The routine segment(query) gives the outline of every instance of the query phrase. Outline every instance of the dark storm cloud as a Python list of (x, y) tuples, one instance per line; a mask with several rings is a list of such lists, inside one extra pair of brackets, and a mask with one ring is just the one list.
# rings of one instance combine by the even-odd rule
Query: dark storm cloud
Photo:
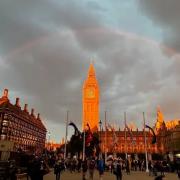
[[(180, 5), (180, 1), (178, 0), (157, 0), (159, 1), (153, 0), (148, 1), (146, 0), (139, 0), (139, 5), (141, 9), (142, 13), (151, 19), (155, 26), (159, 26), (162, 30), (163, 34), (163, 41), (166, 46), (175, 50), (166, 50), (164, 51), (166, 55), (170, 55), (171, 57), (171, 64), (167, 70), (167, 71), (163, 72), (163, 76), (167, 78), (165, 82), (162, 86), (161, 93), (159, 98), (159, 102), (162, 106), (162, 107), (166, 112), (168, 117), (172, 116), (173, 113), (177, 118), (179, 115), (178, 110), (179, 106), (179, 102), (177, 100), (179, 96), (177, 92), (178, 92), (179, 87), (178, 85), (180, 81), (180, 75), (179, 71), (180, 67), (180, 55), (179, 57), (180, 49), (180, 20), (179, 22), (180, 14), (180, 10), (179, 12)], [(168, 53), (171, 52), (170, 54)], [(167, 93), (170, 92), (172, 93)]]
[[(35, 1), (30, 1), (26, 2), (22, 0), (18, 0), (14, 1), (10, 0), (2, 0), (0, 8), (0, 24), (1, 22), (0, 31), (1, 45), (5, 53), (13, 49), (23, 45), (26, 43), (42, 36), (48, 35), (50, 33), (56, 33), (60, 27), (61, 28), (66, 27), (74, 30), (77, 34), (82, 33), (82, 35), (88, 31), (88, 29), (100, 27), (100, 21), (89, 11), (88, 13), (85, 9), (85, 5), (76, 3), (72, 0), (68, 1), (45, 1), (41, 0)], [(81, 38), (80, 34), (78, 38)]]
[(174, 48), (178, 51), (180, 51), (180, 35), (179, 37), (180, 31), (180, 20), (179, 22), (180, 14), (180, 10), (179, 12), (180, 5), (180, 1), (178, 0), (149, 0), (151, 1), (145, 0), (137, 0), (139, 3), (139, 5), (141, 8), (142, 13), (148, 16), (153, 21), (155, 26), (159, 26), (161, 27), (164, 34), (163, 39), (164, 37), (164, 42), (165, 42), (167, 46)]

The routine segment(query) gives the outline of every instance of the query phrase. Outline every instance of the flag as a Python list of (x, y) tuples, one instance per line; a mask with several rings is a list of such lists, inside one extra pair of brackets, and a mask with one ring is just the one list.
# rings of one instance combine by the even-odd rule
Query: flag
[(109, 129), (113, 132), (113, 146), (117, 146), (118, 140), (115, 130), (114, 126), (113, 128), (109, 123), (108, 125)]
[(125, 128), (127, 129), (129, 134), (131, 138), (132, 144), (136, 144), (134, 140), (133, 141), (133, 136), (132, 132), (128, 126), (129, 125), (125, 124)]
[(146, 125), (144, 126), (147, 128), (149, 128), (153, 135), (152, 142), (152, 144), (155, 144), (156, 142), (156, 136), (154, 131), (150, 126)]

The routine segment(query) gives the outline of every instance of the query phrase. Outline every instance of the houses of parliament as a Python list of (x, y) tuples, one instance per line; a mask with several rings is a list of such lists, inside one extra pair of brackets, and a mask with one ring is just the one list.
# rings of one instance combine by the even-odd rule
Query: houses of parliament
[(159, 154), (176, 153), (180, 153), (180, 119), (174, 120), (169, 121), (165, 122), (163, 115), (159, 107), (157, 110), (157, 115), (156, 122), (153, 128), (156, 134), (156, 143), (152, 144), (152, 136), (151, 132), (147, 130), (131, 129), (129, 133), (125, 129), (119, 130), (115, 130), (107, 129), (107, 127), (103, 129), (99, 127), (99, 120), (100, 122), (99, 116), (100, 94), (100, 90), (98, 82), (95, 71), (94, 65), (91, 62), (88, 72), (87, 78), (84, 82), (82, 90), (82, 128), (83, 130), (88, 123), (92, 132), (98, 131), (100, 133), (101, 145), (101, 152), (114, 153), (112, 152), (121, 153), (127, 153), (131, 154), (134, 153), (139, 154), (145, 152), (145, 132), (146, 136), (147, 145), (146, 149), (149, 154), (157, 153)]
[[(160, 108), (158, 108), (156, 122), (153, 127), (156, 134), (156, 143), (152, 144), (152, 136), (151, 132), (146, 129), (144, 130), (134, 129), (130, 129), (127, 132), (127, 127), (123, 129), (115, 129), (104, 127), (100, 126), (100, 89), (95, 70), (94, 66), (91, 62), (88, 72), (86, 80), (84, 82), (82, 89), (82, 131), (86, 128), (88, 124), (92, 132), (98, 132), (100, 140), (100, 148), (103, 153), (118, 153), (139, 154), (144, 153), (146, 149), (149, 154), (163, 154), (174, 153), (172, 154), (180, 153), (180, 121), (178, 118), (177, 120), (165, 121), (163, 114)], [(0, 142), (10, 141), (12, 146), (10, 150), (15, 151), (19, 149), (26, 151), (41, 151), (45, 148), (46, 134), (47, 130), (43, 123), (43, 121), (39, 114), (36, 116), (33, 109), (29, 113), (27, 104), (25, 104), (24, 108), (21, 108), (19, 98), (16, 98), (16, 103), (14, 104), (11, 103), (8, 97), (8, 89), (5, 89), (3, 94), (0, 98)], [(147, 145), (145, 148), (145, 134), (146, 138)], [(55, 147), (55, 145), (51, 144), (50, 147)], [(56, 144), (57, 148), (61, 144)], [(10, 145), (7, 146), (9, 152)], [(3, 144), (0, 147), (5, 147)], [(63, 141), (61, 145), (63, 145), (64, 141)]]

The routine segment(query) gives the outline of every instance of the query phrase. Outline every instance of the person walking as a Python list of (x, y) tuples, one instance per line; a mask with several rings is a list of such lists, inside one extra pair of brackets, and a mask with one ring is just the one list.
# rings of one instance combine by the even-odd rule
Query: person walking
[(92, 158), (89, 163), (89, 168), (88, 166), (89, 170), (89, 178), (92, 180), (93, 180), (94, 175), (94, 171), (96, 164), (95, 160)]
[(119, 159), (116, 164), (115, 162), (114, 173), (116, 177), (116, 180), (122, 180), (122, 167)]
[(150, 160), (148, 163), (149, 175), (150, 177), (153, 173), (152, 172), (152, 162)]
[(62, 171), (63, 171), (65, 167), (64, 168), (64, 163), (62, 159), (58, 159), (55, 164), (54, 169), (54, 173), (56, 176), (56, 180), (60, 180), (60, 176)]
[(104, 162), (102, 158), (100, 158), (98, 162), (98, 164), (97, 168), (99, 172), (99, 179), (102, 180), (103, 178), (104, 171), (105, 167), (104, 166)]
[(30, 166), (29, 175), (31, 178), (31, 180), (43, 180), (43, 176), (49, 172), (49, 168), (47, 164), (44, 159), (37, 156), (36, 155), (32, 161), (31, 160)]
[(82, 163), (82, 180), (86, 180), (87, 168), (88, 170), (87, 160), (85, 159)]
[(127, 175), (130, 174), (130, 164), (128, 159), (126, 159), (126, 171)]

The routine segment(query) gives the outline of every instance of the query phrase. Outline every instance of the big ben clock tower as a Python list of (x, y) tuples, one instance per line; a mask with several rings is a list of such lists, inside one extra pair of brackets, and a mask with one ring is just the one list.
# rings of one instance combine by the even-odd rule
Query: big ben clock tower
[(95, 71), (93, 64), (91, 63), (89, 68), (88, 75), (88, 76), (83, 85), (82, 106), (83, 105), (82, 111), (83, 115), (82, 120), (82, 127), (84, 131), (84, 129), (88, 123), (91, 129), (91, 131), (96, 131), (98, 130), (99, 114), (99, 87), (98, 82), (96, 78)]

